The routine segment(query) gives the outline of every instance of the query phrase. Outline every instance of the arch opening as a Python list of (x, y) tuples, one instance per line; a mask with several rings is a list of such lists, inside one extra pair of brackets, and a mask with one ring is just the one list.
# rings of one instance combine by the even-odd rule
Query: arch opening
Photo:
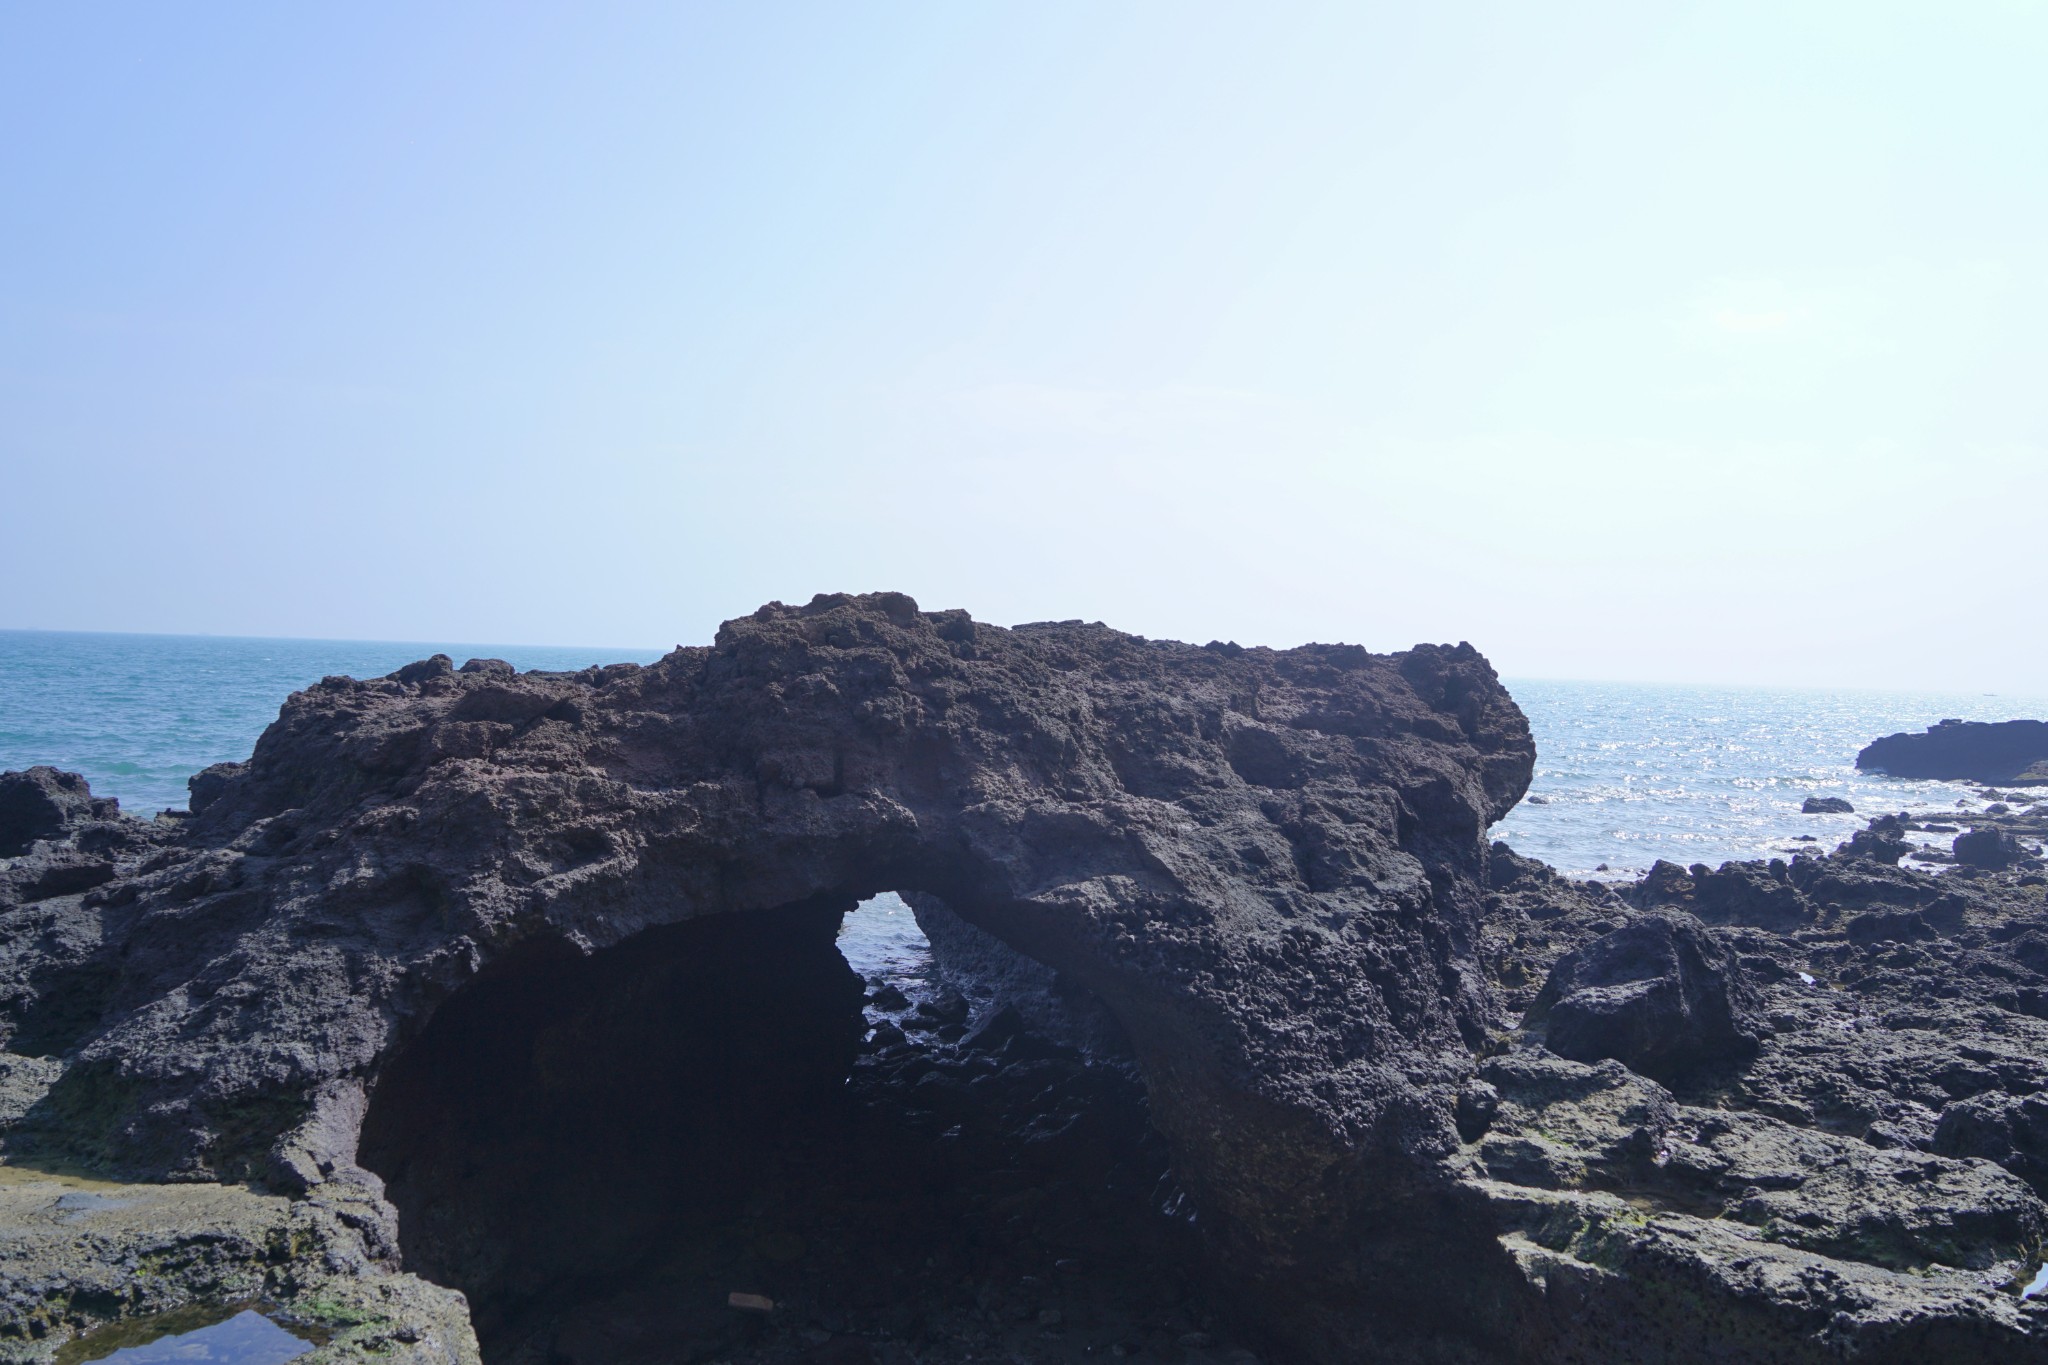
[[(361, 1162), (386, 1180), (407, 1268), (466, 1292), (488, 1365), (618, 1365), (640, 1361), (963, 1362), (974, 1358), (1230, 1360), (1192, 1217), (1173, 1182), (1166, 1145), (1149, 1122), (1142, 1082), (1113, 1022), (1091, 996), (963, 923), (932, 896), (824, 897), (766, 912), (714, 916), (656, 929), (587, 956), (559, 942), (524, 946), (449, 999), (380, 1077), (363, 1130)], [(772, 1302), (772, 1312), (732, 1305), (734, 1293)]]

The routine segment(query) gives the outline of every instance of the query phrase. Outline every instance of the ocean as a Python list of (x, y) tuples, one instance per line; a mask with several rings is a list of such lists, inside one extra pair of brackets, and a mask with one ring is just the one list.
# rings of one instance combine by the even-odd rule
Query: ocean
[[(1830, 848), (1875, 813), (1900, 810), (1965, 812), (1984, 803), (1969, 784), (1895, 780), (1856, 772), (1853, 757), (1871, 739), (1952, 717), (1979, 720), (2048, 716), (2048, 696), (1690, 686), (1510, 679), (1507, 685), (1530, 718), (1540, 755), (1530, 796), (1495, 827), (1494, 836), (1573, 875), (1620, 877), (1639, 873), (1660, 857), (1686, 864), (1784, 855), (1804, 833)], [(377, 676), (432, 653), (506, 659), (518, 667), (569, 670), (593, 664), (658, 658), (653, 650), (0, 631), (0, 770), (45, 763), (85, 773), (96, 793), (120, 798), (125, 809), (143, 814), (185, 805), (187, 776), (216, 761), (244, 758), (287, 694), (330, 674)], [(1844, 796), (1856, 807), (1856, 815), (1805, 816), (1798, 809), (1807, 795)], [(886, 905), (892, 921), (909, 915)]]
[[(1897, 779), (1856, 771), (1854, 757), (1870, 740), (1901, 731), (1918, 731), (1945, 718), (1985, 721), (2048, 717), (2048, 695), (1670, 685), (1509, 679), (1506, 684), (1529, 718), (1539, 754), (1530, 793), (1492, 832), (1518, 851), (1579, 877), (1622, 878), (1642, 873), (1660, 858), (1686, 865), (1783, 856), (1801, 847), (1798, 836), (1812, 835), (1828, 851), (1878, 813), (1964, 813), (1987, 805), (1977, 784)], [(1799, 809), (1808, 796), (1841, 796), (1856, 808), (1850, 815), (1803, 815)]]
[(470, 658), (502, 658), (522, 669), (572, 670), (603, 663), (654, 660), (661, 650), (333, 641), (0, 630), (0, 771), (44, 763), (85, 774), (95, 794), (119, 798), (125, 811), (145, 815), (187, 804), (186, 778), (215, 762), (244, 759), (289, 694), (332, 674), (374, 678), (439, 651), (459, 664)]

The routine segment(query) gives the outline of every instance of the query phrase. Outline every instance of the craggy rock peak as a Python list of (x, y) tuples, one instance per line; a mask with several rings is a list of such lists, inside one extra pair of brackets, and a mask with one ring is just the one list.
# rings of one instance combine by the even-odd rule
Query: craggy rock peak
[(0, 773), (0, 858), (12, 858), (27, 853), (37, 841), (59, 839), (75, 821), (111, 818), (119, 812), (118, 800), (92, 797), (83, 777), (42, 765), (21, 772)]
[[(146, 824), (79, 801), (0, 873), (1, 1118), (10, 1162), (40, 1153), (152, 1179), (256, 1178), (356, 1228), (365, 1255), (465, 1289), (488, 1356), (519, 1362), (661, 1359), (798, 1360), (806, 1348), (730, 1335), (726, 1312), (672, 1292), (735, 1266), (809, 1257), (848, 1278), (876, 1259), (984, 1290), (917, 1348), (925, 1361), (965, 1360), (969, 1334), (1045, 1301), (1047, 1278), (949, 1227), (1002, 1217), (1052, 1264), (1054, 1237), (1093, 1240), (1087, 1291), (1136, 1303), (1174, 1238), (1132, 1231), (1125, 1191), (1157, 1188), (1210, 1267), (1203, 1295), (1279, 1361), (2048, 1359), (2048, 1305), (2020, 1294), (2048, 1231), (2039, 1095), (2048, 1092), (2048, 910), (2030, 851), (1935, 876), (1905, 868), (1909, 829), (1889, 816), (1826, 859), (1657, 870), (1629, 888), (1573, 882), (1484, 838), (1525, 789), (1535, 756), (1524, 718), (1471, 648), (1247, 650), (1154, 642), (1075, 622), (998, 629), (884, 594), (770, 606), (657, 663), (550, 675), (437, 657), (368, 683), (333, 678), (290, 699), (249, 760), (195, 777), (190, 818)], [(944, 967), (989, 990), (916, 1007), (887, 985), (866, 992), (831, 947), (843, 911), (881, 889), (909, 892)], [(907, 1335), (902, 1288), (811, 1320), (822, 1337)], [(528, 1310), (556, 1284), (621, 1274), (609, 1297), (536, 1326)], [(760, 1219), (807, 1204), (848, 1209), (822, 1250)], [(1221, 1362), (1207, 1329), (1141, 1340), (1143, 1359)], [(1035, 1316), (1045, 1359), (1081, 1358), (1055, 1341), (1083, 1289)], [(839, 1188), (766, 1182), (775, 1165)], [(713, 1231), (746, 1228), (730, 1258)]]
[(1920, 734), (1899, 733), (1876, 740), (1858, 753), (1857, 768), (1880, 771), (1895, 777), (1964, 780), (2003, 785), (2048, 786), (2048, 721), (2018, 720), (1995, 723), (1944, 720)]

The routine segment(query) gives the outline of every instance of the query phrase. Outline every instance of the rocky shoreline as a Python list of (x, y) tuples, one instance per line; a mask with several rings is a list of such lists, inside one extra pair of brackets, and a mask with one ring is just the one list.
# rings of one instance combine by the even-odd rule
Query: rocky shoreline
[[(142, 822), (50, 769), (0, 777), (0, 1358), (44, 1362), (81, 1331), (198, 1302), (257, 1302), (319, 1343), (303, 1360), (818, 1362), (1131, 1359), (1166, 1362), (2048, 1359), (2048, 1297), (2026, 1294), (2048, 1250), (2048, 884), (2035, 849), (2048, 820), (2015, 802), (1957, 824), (1881, 815), (1836, 851), (1712, 868), (1660, 864), (1636, 883), (1575, 882), (1484, 837), (1526, 790), (1535, 754), (1520, 710), (1470, 648), (1257, 650), (1154, 642), (1075, 622), (1000, 630), (882, 593), (767, 608), (656, 664), (543, 675), (435, 658), (377, 680), (330, 679), (291, 698), (250, 759), (195, 777), (191, 815)], [(934, 944), (943, 990), (853, 975), (832, 945), (838, 920), (864, 895), (905, 891)]]

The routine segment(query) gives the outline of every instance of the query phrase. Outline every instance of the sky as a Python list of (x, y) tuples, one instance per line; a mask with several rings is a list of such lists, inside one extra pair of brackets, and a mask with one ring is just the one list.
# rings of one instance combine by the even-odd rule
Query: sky
[(708, 641), (719, 620), (823, 591), (897, 590), (998, 623), (1082, 617), (1157, 637), (1261, 643), (1473, 641), (1509, 676), (2041, 691), (2048, 667), (2042, 618), (2048, 427), (2048, 4), (1995, 0), (1918, 4), (1163, 3), (449, 4), (0, 5), (0, 623), (0, 627), (667, 647)]

